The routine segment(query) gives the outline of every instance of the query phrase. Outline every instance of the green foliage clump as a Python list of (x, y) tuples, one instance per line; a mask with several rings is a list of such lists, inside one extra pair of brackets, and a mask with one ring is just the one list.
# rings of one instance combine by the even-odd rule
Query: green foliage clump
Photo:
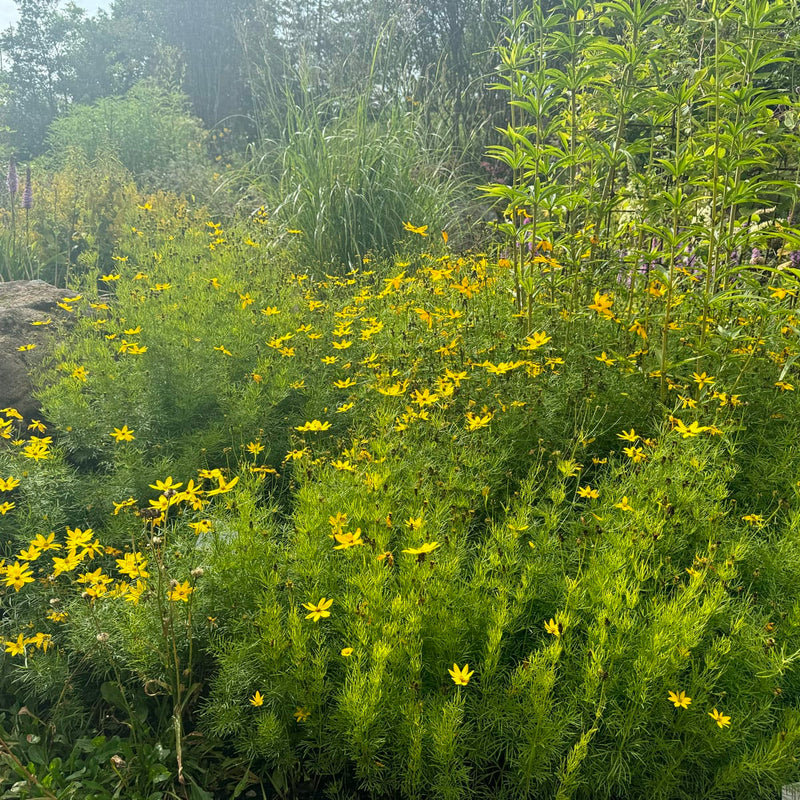
[[(64, 742), (97, 737), (99, 754), (111, 741), (126, 766), (100, 780), (102, 791), (136, 797), (182, 785), (223, 797), (260, 785), (280, 798), (307, 787), (330, 795), (414, 797), (768, 797), (796, 773), (799, 619), (791, 590), (800, 569), (795, 527), (796, 426), (789, 303), (752, 290), (736, 307), (743, 329), (724, 346), (707, 347), (695, 320), (703, 299), (692, 295), (690, 280), (676, 285), (677, 322), (694, 357), (670, 373), (670, 406), (659, 401), (660, 381), (634, 319), (659, 322), (664, 299), (626, 287), (570, 310), (568, 291), (535, 303), (532, 329), (518, 311), (509, 261), (453, 253), (441, 239), (417, 256), (410, 230), (406, 256), (333, 277), (282, 265), (266, 214), (226, 227), (184, 204), (164, 197), (142, 207), (108, 267), (86, 276), (68, 306), (75, 321), (61, 331), (41, 374), (44, 428), (4, 411), (0, 529), (4, 542), (4, 685), (21, 687), (30, 711), (52, 731), (26, 785), (60, 780), (55, 760), (72, 758)], [(23, 765), (32, 760), (20, 742), (9, 749)]]
[(64, 167), (73, 158), (91, 164), (117, 160), (142, 186), (189, 190), (202, 181), (202, 173), (206, 158), (206, 133), (200, 121), (190, 115), (187, 98), (178, 91), (153, 80), (145, 80), (137, 84), (123, 97), (105, 97), (90, 105), (75, 105), (63, 116), (53, 122), (48, 137), (50, 160), (56, 168)]

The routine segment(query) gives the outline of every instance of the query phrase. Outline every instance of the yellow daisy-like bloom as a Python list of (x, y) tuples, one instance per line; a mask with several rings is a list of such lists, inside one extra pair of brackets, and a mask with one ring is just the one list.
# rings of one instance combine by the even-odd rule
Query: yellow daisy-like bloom
[(427, 555), (439, 547), (439, 542), (427, 542), (422, 544), (419, 548), (410, 548), (402, 550), (403, 553), (414, 555)]
[(322, 597), (318, 603), (304, 603), (303, 606), (310, 612), (306, 615), (306, 619), (312, 619), (313, 622), (318, 622), (319, 620), (330, 616), (330, 612), (328, 609), (333, 605), (333, 600)]
[(11, 491), (20, 485), (20, 480), (10, 475), (7, 479), (0, 478), (0, 491)]
[(465, 664), (463, 668), (459, 668), (455, 662), (453, 668), (448, 670), (449, 673), (455, 683), (460, 686), (466, 686), (474, 672), (469, 670), (469, 663)]
[(168, 593), (168, 599), (175, 602), (182, 601), (188, 603), (189, 597), (194, 592), (194, 587), (190, 586), (188, 579), (181, 584), (176, 582), (172, 589)]
[(674, 692), (670, 691), (668, 694), (669, 701), (673, 703), (676, 708), (680, 708), (687, 709), (692, 702), (691, 698), (686, 695), (684, 691)]
[(261, 695), (260, 691), (257, 690), (253, 696), (249, 700), (250, 704), (255, 707), (259, 707), (263, 705), (264, 701), (264, 697)]
[(354, 650), (352, 647), (346, 647), (341, 650), (341, 655), (344, 657), (349, 657), (353, 654)]
[(624, 496), (620, 502), (614, 505), (615, 507), (620, 509), (624, 511), (633, 511), (633, 507), (630, 504), (627, 496)]
[(409, 221), (403, 223), (404, 230), (413, 233), (417, 234), (421, 236), (427, 236), (428, 225), (420, 226), (415, 226)]
[(552, 618), (548, 621), (545, 621), (544, 626), (546, 632), (559, 638), (561, 634), (561, 628), (557, 622)]
[(723, 729), (731, 724), (730, 720), (730, 716), (725, 716), (715, 708), (714, 708), (712, 712), (709, 712), (709, 716), (713, 718), (720, 729)]
[(196, 522), (188, 523), (188, 526), (194, 531), (195, 535), (199, 535), (207, 532), (211, 530), (212, 526), (211, 520), (207, 519), (203, 519)]
[(325, 431), (331, 428), (331, 423), (327, 421), (323, 422), (316, 420), (305, 422), (302, 426), (296, 426), (295, 429), (300, 432), (314, 432)]
[(169, 490), (176, 490), (182, 487), (184, 483), (174, 483), (172, 478), (170, 475), (165, 481), (157, 480), (154, 484), (148, 485), (152, 488), (163, 493)]
[(296, 719), (298, 723), (305, 722), (310, 716), (310, 712), (303, 707), (298, 707), (293, 715)]
[(22, 633), (20, 633), (16, 641), (11, 641), (7, 640), (4, 642), (5, 652), (13, 656), (20, 655), (24, 655), (27, 643), (24, 638)]
[(5, 574), (3, 578), (6, 586), (12, 587), (18, 592), (24, 585), (34, 582), (35, 578), (31, 572), (28, 564), (24, 562), (21, 565), (17, 560), (15, 563), (5, 568)]
[(113, 437), (117, 442), (126, 441), (134, 441), (133, 430), (128, 428), (126, 424), (121, 428), (115, 428), (109, 435)]
[(482, 416), (475, 415), (471, 412), (466, 413), (467, 426), (466, 426), (469, 431), (474, 431), (489, 425), (493, 417), (493, 413), (489, 412)]

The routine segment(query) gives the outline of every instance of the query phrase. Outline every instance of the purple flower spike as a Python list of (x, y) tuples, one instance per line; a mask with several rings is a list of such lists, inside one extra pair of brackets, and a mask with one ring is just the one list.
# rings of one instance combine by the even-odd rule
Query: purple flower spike
[(31, 175), (31, 170), (28, 166), (26, 173), (26, 182), (23, 194), (22, 203), (22, 208), (29, 211), (33, 206), (33, 197)]
[(15, 161), (13, 157), (10, 160), (8, 169), (7, 182), (8, 190), (13, 200), (19, 189), (19, 179)]

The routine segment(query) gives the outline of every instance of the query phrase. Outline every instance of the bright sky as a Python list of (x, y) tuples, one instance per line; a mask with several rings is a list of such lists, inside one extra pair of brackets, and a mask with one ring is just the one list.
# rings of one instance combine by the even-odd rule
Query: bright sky
[[(9, 25), (16, 21), (16, 15), (17, 7), (13, 0), (0, 0), (0, 30), (4, 29)], [(110, 0), (76, 0), (76, 5), (86, 10), (90, 13), (94, 13), (98, 8), (110, 6)]]

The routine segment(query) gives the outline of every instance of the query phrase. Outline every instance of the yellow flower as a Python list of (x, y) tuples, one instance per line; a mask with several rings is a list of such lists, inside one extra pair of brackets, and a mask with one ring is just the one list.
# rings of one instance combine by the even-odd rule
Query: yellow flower
[(217, 478), (218, 482), (218, 487), (205, 493), (208, 498), (219, 494), (226, 493), (234, 488), (239, 481), (239, 476), (234, 477), (230, 481), (226, 482), (223, 476), (219, 475)]
[(608, 295), (596, 292), (594, 296), (594, 300), (593, 304), (589, 305), (589, 309), (595, 311), (602, 316), (608, 319), (612, 317), (613, 313), (611, 310), (614, 300)]
[(7, 501), (0, 504), (0, 516), (4, 516), (7, 512), (16, 507), (14, 502)]
[[(31, 436), (29, 443), (23, 448), (22, 453), (24, 457), (33, 459), (35, 461), (47, 459), (51, 456), (51, 452), (48, 447), (52, 437), (39, 438), (41, 437)], [(3, 433), (0, 430), (0, 435)]]
[(712, 712), (709, 712), (709, 716), (711, 716), (715, 721), (720, 728), (720, 729), (724, 729), (725, 727), (730, 725), (730, 716), (725, 716), (715, 708), (714, 708)]
[(603, 350), (600, 356), (595, 356), (596, 360), (600, 361), (608, 366), (612, 366), (616, 361), (608, 356)]
[(402, 550), (403, 553), (415, 555), (425, 555), (432, 552), (439, 547), (439, 542), (427, 542), (422, 544), (419, 548), (411, 548)]
[(455, 662), (452, 669), (447, 670), (455, 683), (460, 686), (466, 686), (469, 682), (470, 678), (474, 674), (474, 670), (469, 671), (469, 663), (465, 664), (463, 668), (459, 668), (457, 664)]
[(11, 491), (20, 485), (20, 480), (10, 475), (6, 480), (0, 478), (0, 491)]
[(22, 633), (20, 633), (16, 641), (10, 641), (6, 640), (4, 643), (5, 647), (5, 652), (10, 654), (11, 656), (24, 655), (26, 643)]
[(633, 428), (630, 429), (632, 430), (628, 431), (623, 430), (622, 434), (617, 434), (617, 437), (625, 441), (628, 441), (633, 443), (637, 441), (639, 437)]
[(310, 716), (310, 712), (303, 707), (297, 707), (297, 708), (293, 715), (296, 719), (298, 723), (305, 722)]
[(632, 446), (623, 448), (623, 452), (630, 458), (632, 459), (634, 463), (638, 463), (646, 459), (647, 457), (643, 450), (639, 447)]
[(359, 527), (354, 534), (349, 532), (334, 534), (334, 538), (339, 544), (334, 547), (335, 550), (345, 550), (355, 546), (362, 545), (365, 543), (361, 538), (361, 530)]
[(53, 557), (54, 572), (52, 574), (52, 578), (57, 578), (60, 574), (73, 571), (80, 563), (80, 559), (73, 550), (65, 558)]
[(31, 545), (43, 551), (46, 551), (52, 549), (61, 549), (61, 545), (54, 541), (55, 534), (52, 532), (46, 537), (39, 533), (31, 542)]
[(383, 387), (381, 386), (375, 386), (378, 392), (386, 396), (401, 396), (407, 390), (408, 384), (408, 380), (395, 383), (391, 385)]
[(553, 635), (558, 638), (561, 634), (561, 627), (552, 617), (549, 621), (545, 621), (544, 625), (546, 633)]
[(633, 323), (628, 330), (631, 332), (634, 332), (642, 338), (645, 339), (647, 338), (647, 331), (637, 318)]
[(478, 416), (469, 411), (466, 415), (467, 423), (467, 429), (470, 431), (474, 431), (489, 425), (493, 417), (493, 413), (489, 412), (482, 416)]
[(257, 690), (253, 696), (249, 700), (250, 704), (255, 707), (259, 707), (263, 705), (264, 701), (264, 697), (261, 695), (260, 691)]
[(676, 693), (671, 691), (668, 694), (669, 701), (673, 703), (676, 708), (688, 709), (688, 707), (692, 701), (690, 697), (686, 696), (685, 692), (680, 691)]
[(545, 331), (539, 331), (527, 337), (524, 345), (517, 348), (521, 351), (532, 351), (537, 349), (553, 339)]
[(136, 504), (136, 500), (130, 496), (127, 500), (119, 502), (113, 501), (112, 502), (114, 506), (114, 510), (113, 514), (118, 515), (120, 511), (133, 506)]
[(251, 442), (246, 445), (246, 450), (254, 456), (258, 455), (258, 454), (264, 450), (264, 445), (258, 442)]
[(300, 432), (316, 432), (329, 430), (332, 424), (328, 421), (322, 422), (316, 419), (312, 421), (307, 422), (300, 426), (296, 426), (295, 429)]
[(318, 622), (319, 620), (330, 616), (330, 612), (328, 609), (333, 605), (333, 600), (322, 597), (318, 603), (304, 603), (303, 607), (307, 609), (310, 613), (306, 614), (306, 619), (312, 619), (313, 622)]
[(434, 403), (439, 399), (437, 394), (432, 394), (426, 387), (421, 393), (419, 390), (415, 390), (413, 394), (413, 402), (420, 406), (421, 408)]
[(578, 490), (578, 495), (583, 498), (593, 499), (597, 499), (599, 496), (599, 490), (593, 488), (588, 484), (584, 487), (580, 487)]
[(693, 378), (694, 382), (698, 384), (698, 388), (701, 390), (707, 385), (712, 385), (716, 379), (712, 376), (708, 376), (705, 371), (700, 374), (696, 372), (693, 373)]
[(31, 562), (37, 560), (40, 556), (42, 552), (39, 548), (32, 544), (31, 544), (28, 549), (22, 549), (20, 552), (19, 557), (25, 561)]
[(620, 509), (624, 511), (633, 511), (632, 507), (629, 503), (627, 496), (624, 496), (621, 502), (615, 504), (615, 507)]
[(188, 603), (189, 597), (195, 589), (190, 585), (188, 580), (181, 583), (174, 582), (173, 588), (168, 593), (168, 599), (175, 602), (182, 601)]
[(141, 580), (137, 580), (136, 584), (129, 586), (124, 596), (126, 601), (136, 605), (147, 588), (147, 583)]
[(134, 441), (133, 430), (128, 428), (126, 424), (121, 428), (115, 428), (109, 435), (113, 437), (117, 442), (124, 441)]
[(413, 233), (417, 234), (424, 237), (428, 235), (427, 233), (428, 225), (425, 225), (420, 227), (414, 226), (410, 221), (403, 223), (404, 230)]
[(169, 490), (176, 490), (182, 487), (184, 483), (173, 483), (171, 475), (165, 481), (157, 480), (155, 484), (148, 485), (152, 488), (163, 493)]
[(700, 424), (695, 420), (688, 426), (680, 419), (672, 417), (671, 420), (674, 426), (674, 430), (682, 436), (682, 438), (690, 438), (698, 435), (711, 429), (707, 427), (698, 425)]
[(341, 655), (344, 657), (348, 657), (352, 655), (354, 651), (355, 650), (351, 647), (346, 647), (341, 650)]
[(6, 586), (12, 586), (18, 592), (22, 587), (28, 583), (34, 582), (34, 578), (30, 571), (30, 566), (26, 563), (20, 564), (17, 560), (15, 563), (5, 568), (5, 574), (3, 578)]
[(337, 512), (336, 514), (329, 517), (328, 521), (332, 529), (333, 534), (342, 534), (348, 518), (347, 514)]
[(195, 535), (199, 535), (207, 532), (211, 530), (212, 524), (209, 519), (203, 519), (196, 522), (188, 523), (189, 527), (195, 532)]
[(149, 573), (146, 571), (147, 561), (139, 551), (135, 553), (127, 553), (120, 559), (116, 559), (117, 568), (120, 573), (129, 577), (132, 579), (149, 577)]

